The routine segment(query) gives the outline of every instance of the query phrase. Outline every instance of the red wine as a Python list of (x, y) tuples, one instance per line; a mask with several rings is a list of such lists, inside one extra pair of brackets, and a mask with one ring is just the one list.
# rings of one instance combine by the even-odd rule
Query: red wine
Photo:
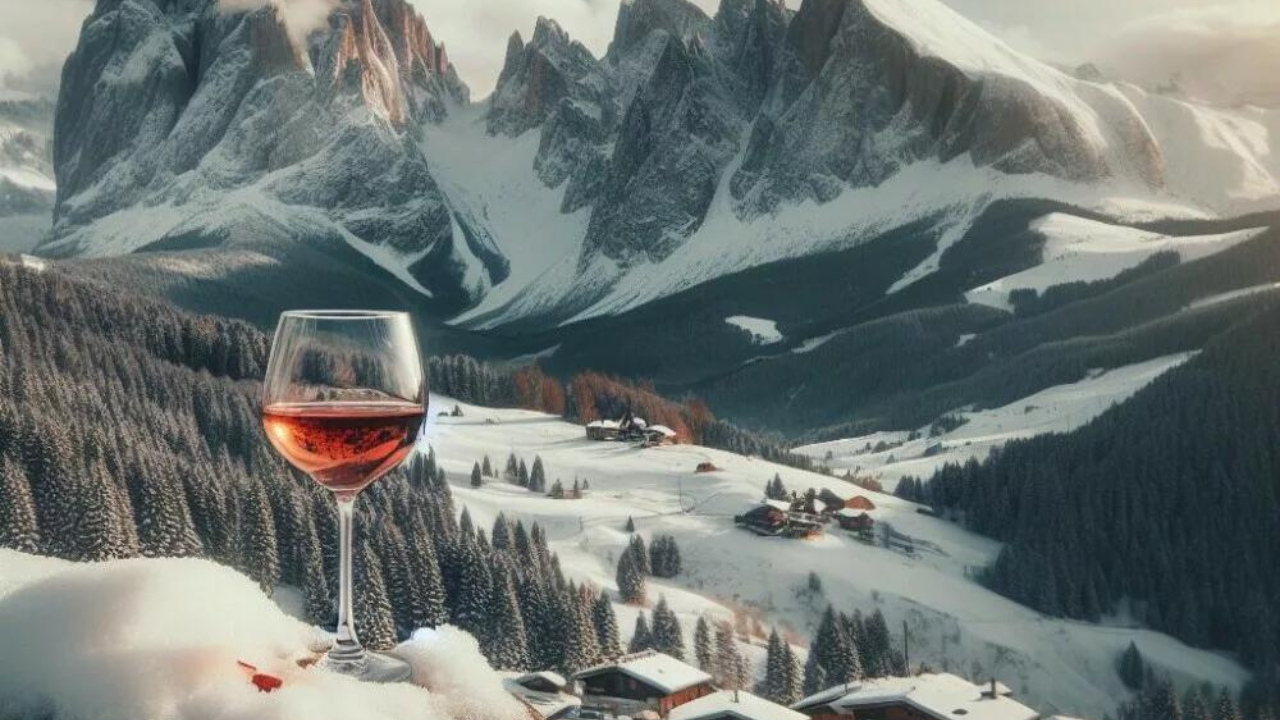
[(283, 403), (268, 405), (262, 413), (267, 436), (276, 449), (296, 467), (309, 474), (318, 482), (338, 493), (356, 493), (402, 462), (412, 449), (425, 415), (424, 406), (402, 402), (375, 402), (369, 403), (337, 402), (333, 403)]

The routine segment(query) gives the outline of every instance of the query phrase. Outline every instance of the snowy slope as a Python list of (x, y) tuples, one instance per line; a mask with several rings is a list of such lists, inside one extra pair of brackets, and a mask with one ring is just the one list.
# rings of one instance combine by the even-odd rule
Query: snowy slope
[[(503, 690), (501, 677), (487, 666), (473, 637), (450, 627), (418, 635), (395, 650), (411, 663), (418, 686), (363, 683), (316, 668), (302, 669), (295, 661), (311, 657), (328, 643), (322, 632), (286, 615), (246, 577), (227, 567), (196, 559), (136, 559), (93, 564), (74, 564), (0, 549), (0, 644), (17, 651), (0, 656), (0, 714), (9, 717), (52, 717), (56, 720), (202, 720), (210, 718), (259, 720), (367, 718), (371, 720), (522, 720), (526, 710)], [(282, 688), (270, 693), (259, 692), (236, 661), (243, 661), (283, 680)]]
[[(826, 487), (850, 496), (857, 490), (836, 479), (707, 448), (684, 446), (637, 450), (625, 444), (586, 442), (581, 428), (539, 413), (465, 406), (463, 418), (436, 418), (425, 433), (450, 475), (458, 505), (466, 505), (482, 527), (500, 512), (544, 525), (568, 575), (613, 590), (616, 559), (627, 542), (626, 519), (632, 517), (642, 535), (672, 533), (680, 544), (685, 571), (673, 580), (650, 580), (649, 599), (664, 595), (680, 617), (688, 647), (698, 614), (727, 619), (738, 609), (795, 632), (796, 639), (805, 639), (828, 601), (845, 610), (882, 608), (892, 627), (910, 626), (913, 662), (925, 661), (963, 673), (996, 674), (1038, 709), (1101, 717), (1126, 695), (1113, 670), (1113, 659), (1132, 639), (1147, 657), (1182, 680), (1193, 678), (1237, 686), (1247, 674), (1236, 662), (1217, 654), (1195, 650), (1161, 634), (1126, 626), (1120, 618), (1099, 626), (1046, 618), (983, 589), (966, 574), (995, 558), (999, 545), (946, 522), (920, 515), (913, 504), (873, 492), (876, 520), (915, 537), (922, 551), (914, 558), (886, 549), (862, 544), (836, 530), (819, 540), (807, 542), (758, 537), (734, 528), (731, 518), (759, 500), (764, 482), (778, 472), (789, 488)], [(508, 452), (528, 460), (540, 455), (552, 480), (589, 479), (591, 492), (582, 500), (552, 500), (495, 479), (479, 489), (468, 486), (471, 464), (487, 453), (499, 466)], [(810, 570), (823, 575), (824, 596), (811, 598), (803, 589)], [(638, 610), (618, 605), (619, 625), (629, 634)], [(694, 475), (696, 463), (712, 461), (721, 471)], [(748, 653), (761, 673), (763, 648), (755, 645)], [(453, 400), (440, 398), (440, 406), (452, 406)]]
[(1046, 237), (1042, 260), (1039, 265), (980, 286), (965, 294), (968, 301), (1010, 310), (1009, 293), (1023, 288), (1041, 292), (1053, 286), (1071, 282), (1093, 282), (1111, 278), (1142, 263), (1156, 253), (1173, 251), (1184, 262), (1215, 254), (1254, 237), (1266, 230), (1261, 228), (1208, 236), (1176, 237), (1054, 212), (1032, 224), (1031, 230)]
[[(1085, 424), (1112, 406), (1123, 402), (1165, 372), (1190, 359), (1195, 353), (1182, 353), (1092, 374), (1079, 382), (1051, 387), (1001, 407), (988, 410), (955, 413), (966, 423), (951, 431), (930, 438), (929, 427), (916, 430), (917, 438), (911, 440), (909, 431), (875, 433), (870, 435), (803, 446), (795, 450), (823, 462), (839, 473), (850, 470), (862, 476), (878, 477), (890, 491), (904, 475), (926, 478), (947, 463), (963, 463), (972, 458), (982, 460), (994, 449), (1010, 441), (1043, 434), (1068, 432)], [(880, 442), (890, 447), (877, 451)]]

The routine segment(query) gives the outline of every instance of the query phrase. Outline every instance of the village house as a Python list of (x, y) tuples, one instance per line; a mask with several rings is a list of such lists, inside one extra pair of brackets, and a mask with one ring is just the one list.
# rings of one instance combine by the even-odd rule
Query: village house
[(669, 720), (808, 720), (806, 715), (747, 692), (734, 690), (722, 690), (679, 706), (670, 713)]
[(804, 538), (814, 537), (823, 534), (822, 520), (818, 516), (793, 510), (790, 503), (780, 500), (766, 499), (743, 514), (734, 517), (735, 524), (759, 535)]
[(863, 680), (831, 688), (799, 701), (791, 707), (814, 720), (955, 720), (962, 717), (966, 720), (1039, 720), (1040, 714), (1011, 698), (1011, 690), (996, 681), (978, 686), (953, 674), (939, 673), (906, 677), (895, 677)]
[(534, 720), (554, 720), (575, 715), (581, 705), (581, 699), (572, 693), (568, 683), (564, 677), (551, 671), (541, 671), (526, 673), (503, 673), (503, 684), (505, 689), (524, 704)]
[(710, 674), (670, 656), (650, 649), (581, 671), (574, 676), (582, 685), (582, 707), (615, 716), (621, 715), (634, 716), (647, 710), (666, 717), (674, 708), (715, 692)]
[(586, 438), (595, 441), (638, 441), (647, 446), (673, 444), (678, 441), (678, 434), (668, 426), (657, 424), (650, 425), (643, 418), (635, 417), (629, 410), (618, 420), (601, 419), (590, 422), (585, 427)]

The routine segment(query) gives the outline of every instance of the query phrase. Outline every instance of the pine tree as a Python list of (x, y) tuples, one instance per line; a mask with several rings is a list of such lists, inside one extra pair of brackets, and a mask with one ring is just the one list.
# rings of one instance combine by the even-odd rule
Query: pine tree
[(777, 629), (773, 628), (768, 639), (766, 654), (765, 676), (761, 688), (761, 693), (764, 697), (780, 704), (789, 704), (784, 701), (783, 696), (785, 689), (785, 676), (783, 642), (778, 634)]
[(491, 606), (490, 630), (487, 656), (495, 669), (510, 670), (520, 670), (528, 668), (530, 659), (525, 625), (521, 614), (511, 573), (505, 563), (499, 563), (494, 571), (496, 596)]
[(667, 603), (664, 596), (660, 596), (659, 601), (653, 612), (652, 636), (654, 649), (678, 659), (684, 659), (684, 647), (683, 634), (678, 619)]
[(1214, 707), (1213, 716), (1213, 720), (1241, 720), (1241, 713), (1239, 707), (1227, 688), (1224, 687), (1221, 691)]
[(644, 612), (640, 612), (637, 616), (636, 623), (628, 647), (628, 653), (634, 653), (653, 648), (653, 639), (646, 616)]
[(325, 572), (321, 545), (313, 523), (308, 523), (309, 534), (299, 553), (302, 563), (303, 589), (305, 596), (305, 609), (308, 620), (317, 625), (329, 625), (333, 619), (335, 604), (329, 589), (329, 582)]
[(125, 525), (132, 527), (132, 519), (124, 508), (119, 489), (99, 461), (81, 482), (82, 488), (78, 495), (73, 559), (90, 562), (129, 557), (136, 554), (136, 547), (131, 547), (130, 538)]
[(540, 456), (535, 456), (534, 462), (529, 477), (528, 484), (532, 492), (546, 492), (546, 476), (544, 467), (542, 462)]
[(512, 545), (511, 532), (511, 526), (504, 513), (500, 511), (494, 523), (491, 533), (491, 543), (494, 550), (500, 552), (504, 552), (510, 550)]
[(493, 477), (493, 471), (490, 458), (487, 454), (483, 456), (482, 473), (484, 477)]
[(878, 607), (865, 622), (863, 635), (859, 638), (858, 650), (861, 657), (865, 676), (874, 678), (892, 676), (895, 664), (895, 652), (890, 631), (882, 611)]
[[(519, 461), (517, 475), (517, 484), (523, 487), (530, 487), (530, 474), (522, 457)], [(530, 488), (531, 491), (537, 491), (537, 488)]]
[(619, 657), (622, 653), (616, 616), (611, 603), (605, 593), (600, 593), (592, 605), (592, 618), (601, 655), (606, 659), (613, 659)]
[(616, 580), (621, 598), (624, 602), (632, 604), (641, 604), (645, 603), (646, 593), (645, 580), (637, 566), (634, 552), (624, 552), (620, 557), (617, 565)]
[(37, 553), (40, 549), (40, 538), (34, 502), (24, 468), (10, 456), (6, 455), (0, 460), (0, 547), (5, 547), (27, 553)]
[(721, 686), (727, 689), (743, 689), (747, 687), (750, 671), (749, 665), (738, 649), (732, 626), (727, 622), (720, 622), (717, 628), (716, 633), (714, 664), (715, 670), (712, 674), (717, 677)]
[(1147, 673), (1144, 659), (1135, 643), (1131, 641), (1128, 647), (1122, 654), (1118, 662), (1118, 669), (1119, 677), (1126, 687), (1132, 690), (1138, 690), (1142, 688)]
[(650, 560), (643, 538), (637, 534), (632, 536), (629, 546), (629, 552), (633, 556), (633, 560), (636, 570), (642, 577), (652, 575), (652, 570)]
[(596, 664), (600, 655), (589, 608), (583, 600), (577, 588), (571, 584), (560, 596), (558, 603), (560, 621), (559, 626), (563, 631), (564, 653), (559, 668), (565, 676), (570, 676), (581, 670)]
[(694, 639), (694, 649), (697, 666), (705, 671), (711, 672), (713, 668), (713, 659), (712, 637), (710, 625), (704, 616), (700, 616), (695, 626)]
[(366, 647), (376, 650), (390, 649), (397, 641), (392, 611), (378, 557), (372, 550), (366, 540), (359, 543), (354, 560), (354, 585), (360, 589), (354, 596), (353, 608), (357, 635)]
[(479, 463), (474, 463), (473, 466), (470, 477), (470, 485), (477, 488), (483, 486), (483, 480), (482, 471)]
[(782, 688), (784, 693), (781, 697), (780, 703), (788, 705), (793, 704), (802, 698), (803, 681), (802, 672), (798, 659), (790, 645), (784, 641), (782, 646), (783, 654), (782, 669), (783, 667)]
[(809, 660), (806, 666), (804, 688), (805, 694), (811, 694), (827, 687), (855, 680), (861, 677), (862, 671), (857, 651), (843, 623), (838, 619), (832, 607), (828, 606), (811, 643)]
[(270, 594), (280, 579), (279, 555), (273, 516), (264, 491), (258, 483), (249, 481), (244, 483), (238, 495), (240, 499), (240, 517), (244, 524), (243, 561), (250, 577), (256, 581), (265, 593)]
[(515, 483), (519, 480), (519, 467), (514, 453), (509, 454), (504, 472), (504, 477), (508, 482)]
[(629, 533), (633, 533), (636, 531), (634, 519), (629, 515), (625, 527), (625, 531)]

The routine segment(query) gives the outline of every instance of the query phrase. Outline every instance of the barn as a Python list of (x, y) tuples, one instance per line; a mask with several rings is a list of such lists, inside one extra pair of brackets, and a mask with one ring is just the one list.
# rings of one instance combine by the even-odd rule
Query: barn
[(581, 671), (574, 676), (582, 685), (583, 707), (616, 715), (635, 715), (646, 710), (652, 710), (664, 717), (674, 708), (715, 692), (710, 674), (670, 656), (650, 649)]

